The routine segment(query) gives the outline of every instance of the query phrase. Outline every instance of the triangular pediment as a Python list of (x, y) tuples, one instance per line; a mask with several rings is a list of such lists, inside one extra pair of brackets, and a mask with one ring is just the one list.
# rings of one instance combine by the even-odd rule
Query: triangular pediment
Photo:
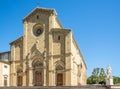
[(23, 18), (23, 22), (28, 19), (30, 18), (35, 14), (39, 12), (49, 15), (54, 14), (56, 15), (56, 11), (54, 9), (50, 9), (37, 7), (38, 8), (36, 8), (30, 12), (27, 16)]
[(33, 59), (34, 57), (37, 58), (35, 57), (39, 58), (43, 58), (43, 54), (39, 51), (36, 45), (34, 45), (31, 49), (31, 54), (30, 59)]

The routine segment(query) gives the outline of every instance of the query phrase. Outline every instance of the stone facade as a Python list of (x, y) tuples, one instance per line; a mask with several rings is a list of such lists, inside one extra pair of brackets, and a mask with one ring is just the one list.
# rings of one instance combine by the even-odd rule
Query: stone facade
[(81, 53), (76, 43), (72, 33), (71, 29), (64, 29), (60, 23), (57, 17), (56, 12), (54, 9), (50, 9), (40, 8), (37, 7), (28, 15), (23, 19), (24, 28), (24, 32), (23, 36), (22, 36), (16, 40), (10, 43), (11, 47), (11, 63), (10, 80), (11, 86), (71, 86), (86, 85), (86, 65), (83, 58)]

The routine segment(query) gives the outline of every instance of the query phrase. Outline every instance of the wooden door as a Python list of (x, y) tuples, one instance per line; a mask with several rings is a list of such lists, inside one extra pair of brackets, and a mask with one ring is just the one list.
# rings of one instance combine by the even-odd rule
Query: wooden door
[(35, 86), (42, 86), (43, 85), (42, 80), (42, 72), (40, 71), (35, 71)]
[(22, 86), (22, 76), (17, 76), (17, 86)]
[(62, 73), (58, 73), (57, 76), (57, 86), (62, 86), (63, 84), (63, 74)]
[(4, 77), (4, 86), (7, 86), (7, 77)]

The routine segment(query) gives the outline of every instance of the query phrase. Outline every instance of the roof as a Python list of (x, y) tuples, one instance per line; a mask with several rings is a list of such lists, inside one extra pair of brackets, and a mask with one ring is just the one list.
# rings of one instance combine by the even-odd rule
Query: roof
[(1, 51), (0, 56), (1, 54), (10, 53), (10, 51), (5, 51), (7, 52), (2, 52)]
[(12, 45), (14, 43), (18, 42), (19, 40), (23, 40), (23, 36), (20, 37), (14, 41), (9, 44)]
[(10, 62), (8, 61), (0, 60), (0, 63), (10, 64)]
[(39, 11), (44, 12), (42, 11), (47, 12), (50, 14), (54, 14), (57, 15), (57, 14), (55, 9), (50, 9), (37, 7), (31, 11), (28, 15), (23, 18), (23, 22), (27, 19), (37, 11)]
[(87, 70), (87, 66), (83, 57), (79, 47), (78, 46), (75, 40), (74, 36), (72, 36), (73, 40), (74, 41), (77, 48), (81, 57), (82, 57), (83, 62), (85, 65), (85, 66)]

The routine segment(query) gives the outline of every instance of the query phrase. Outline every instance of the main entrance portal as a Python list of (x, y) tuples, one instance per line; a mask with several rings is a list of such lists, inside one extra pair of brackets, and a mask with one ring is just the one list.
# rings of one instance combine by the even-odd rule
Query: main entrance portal
[(33, 63), (33, 68), (34, 68), (33, 72), (34, 86), (43, 86), (44, 78), (43, 73), (44, 75), (43, 70), (43, 63), (40, 61), (35, 61), (37, 62)]

